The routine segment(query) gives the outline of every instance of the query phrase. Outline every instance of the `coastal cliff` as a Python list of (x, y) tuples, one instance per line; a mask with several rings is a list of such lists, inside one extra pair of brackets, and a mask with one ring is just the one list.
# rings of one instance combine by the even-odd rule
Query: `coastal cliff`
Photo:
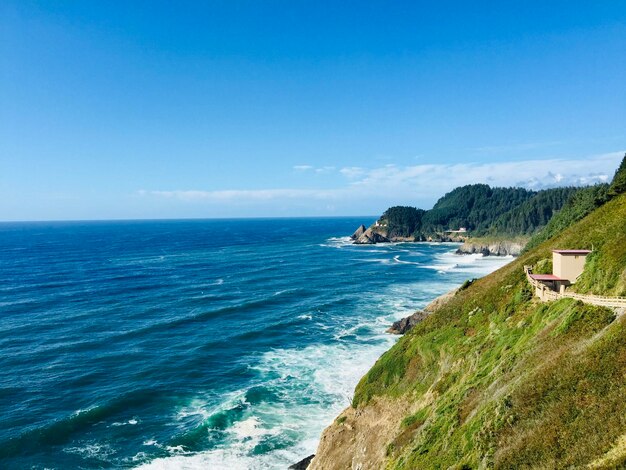
[(525, 241), (504, 240), (494, 241), (483, 241), (479, 239), (474, 240), (467, 240), (456, 251), (457, 254), (475, 254), (479, 253), (485, 256), (519, 256), (521, 253), (526, 243)]
[(496, 238), (510, 241), (500, 247), (489, 244), (483, 247), (467, 246), (462, 252), (479, 252), (492, 255), (519, 254), (523, 244), (518, 247), (514, 240), (520, 237), (528, 238), (541, 229), (577, 194), (581, 192), (581, 188), (570, 187), (533, 191), (522, 188), (493, 188), (484, 184), (474, 184), (456, 188), (440, 198), (429, 211), (408, 206), (396, 206), (388, 208), (375, 223), (368, 228), (361, 226), (352, 236), (355, 244), (372, 244), (384, 242), (405, 242), (422, 241), (445, 242), (465, 242), (468, 238), (485, 237)]
[(522, 266), (548, 261), (554, 248), (595, 248), (575, 289), (600, 295), (626, 296), (626, 195), (622, 194), (535, 248), (524, 253), (504, 267), (462, 289), (420, 321), (379, 359), (358, 385), (351, 405), (325, 430), (309, 469), (452, 468), (618, 468), (625, 465), (626, 391), (623, 386), (623, 375), (626, 368), (626, 315), (607, 308), (585, 305), (570, 298), (541, 304), (529, 290)]
[[(386, 243), (392, 241), (386, 236), (379, 232), (374, 230), (373, 228), (369, 228), (361, 233), (355, 240), (353, 244), (367, 244)], [(358, 229), (355, 233), (359, 232)]]

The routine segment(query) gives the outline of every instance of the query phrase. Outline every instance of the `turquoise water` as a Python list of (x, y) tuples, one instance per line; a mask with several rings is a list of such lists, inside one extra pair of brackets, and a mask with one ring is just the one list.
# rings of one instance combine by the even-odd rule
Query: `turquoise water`
[(361, 223), (370, 224), (375, 218), (337, 218), (325, 219), (161, 221), (68, 223), (0, 223), (0, 468), (100, 468), (144, 466), (148, 468), (283, 468), (314, 452), (320, 432), (350, 401), (354, 386), (374, 361), (398, 339), (383, 332), (393, 320), (405, 316), (468, 278), (484, 275), (505, 263), (508, 259), (453, 255), (454, 245), (441, 244), (351, 245), (346, 237)]

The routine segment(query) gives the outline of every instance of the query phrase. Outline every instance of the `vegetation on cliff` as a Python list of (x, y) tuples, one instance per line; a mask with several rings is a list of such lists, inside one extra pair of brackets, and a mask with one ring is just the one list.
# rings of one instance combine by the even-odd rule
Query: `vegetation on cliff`
[[(556, 214), (541, 231), (531, 238), (525, 248), (526, 252), (531, 250), (542, 243), (554, 237), (610, 200), (626, 192), (626, 155), (625, 155), (613, 178), (611, 184), (603, 184), (582, 188), (574, 193), (563, 209)], [(607, 284), (601, 277), (610, 277), (614, 278), (617, 274), (606, 269), (607, 266), (619, 266), (620, 261), (622, 265), (626, 265), (626, 260), (603, 260), (603, 256), (617, 253), (618, 249), (611, 250), (607, 245), (604, 255), (598, 252), (591, 254), (587, 260), (589, 267), (581, 277), (575, 288), (581, 292), (592, 292), (596, 290), (605, 290), (602, 286)], [(611, 279), (608, 283), (613, 285), (615, 280)], [(600, 264), (599, 268), (595, 269), (594, 264)], [(615, 243), (622, 243), (619, 239)]]
[(521, 188), (492, 188), (485, 184), (475, 184), (457, 188), (440, 198), (431, 210), (426, 211), (406, 206), (394, 206), (385, 211), (373, 229), (381, 233), (387, 238), (412, 238), (419, 240), (445, 238), (445, 231), (458, 229), (464, 226), (474, 237), (507, 238), (531, 235), (547, 224), (554, 214), (564, 206), (579, 189), (570, 187), (533, 191)]
[(501, 215), (513, 209), (534, 196), (535, 192), (521, 188), (492, 188), (485, 184), (474, 184), (456, 188), (439, 199), (430, 211), (425, 214), (423, 220), (423, 228), (429, 232), (435, 232), (465, 227), (469, 230), (485, 230)]
[[(337, 421), (327, 430), (323, 453), (315, 458), (320, 462), (350, 458), (352, 463), (369, 462), (362, 468), (578, 468), (589, 465), (596, 468), (613, 468), (626, 465), (626, 389), (623, 385), (626, 372), (626, 316), (605, 308), (586, 305), (570, 299), (543, 304), (533, 297), (522, 269), (524, 265), (548, 265), (553, 248), (595, 248), (576, 289), (606, 295), (626, 295), (626, 194), (621, 190), (610, 200), (560, 232), (540, 243), (506, 266), (460, 291), (450, 301), (417, 325), (380, 359), (357, 386), (353, 402), (354, 412), (347, 413), (341, 423)], [(393, 409), (395, 402), (399, 410), (411, 408), (410, 413), (386, 423), (387, 432), (372, 436), (367, 424), (359, 421), (372, 406)], [(359, 434), (367, 435), (386, 450), (379, 455), (373, 441), (366, 451), (341, 447), (333, 451), (333, 437), (344, 443), (359, 442)], [(587, 191), (602, 193), (602, 188)], [(576, 221), (577, 215), (566, 220)]]
[(395, 206), (386, 210), (383, 214), (380, 220), (385, 226), (388, 238), (397, 237), (402, 237), (402, 238), (414, 236), (420, 232), (422, 227), (422, 219), (426, 211), (412, 207), (404, 206)]
[(609, 197), (614, 197), (618, 195), (626, 192), (626, 153), (623, 159), (615, 174), (608, 192)]
[(536, 232), (539, 228), (544, 227), (563, 206), (576, 194), (582, 189), (580, 188), (566, 187), (539, 191), (530, 199), (500, 216), (485, 229), (479, 229), (477, 235), (490, 234), (511, 235), (515, 236), (520, 235), (528, 235)]
[(556, 213), (547, 223), (544, 228), (531, 239), (526, 246), (527, 251), (539, 245), (545, 241), (561, 233), (563, 230), (584, 217), (609, 200), (607, 193), (609, 188), (609, 184), (600, 184), (598, 185), (581, 188), (573, 194), (561, 210)]

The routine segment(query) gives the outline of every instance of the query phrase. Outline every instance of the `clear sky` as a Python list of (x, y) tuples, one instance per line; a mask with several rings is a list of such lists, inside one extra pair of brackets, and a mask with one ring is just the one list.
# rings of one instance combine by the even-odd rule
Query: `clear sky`
[(295, 216), (378, 214), (393, 203), (428, 207), (449, 188), (472, 182), (533, 187), (600, 181), (611, 177), (626, 147), (626, 2), (618, 0), (595, 1), (437, 2), (239, 1), (55, 1), (3, 0), (0, 4), (0, 220)]

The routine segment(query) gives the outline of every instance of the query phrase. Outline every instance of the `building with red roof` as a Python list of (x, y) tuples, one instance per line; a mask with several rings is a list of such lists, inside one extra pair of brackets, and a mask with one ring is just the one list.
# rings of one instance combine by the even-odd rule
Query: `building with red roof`
[(563, 292), (567, 286), (574, 284), (583, 271), (587, 256), (592, 250), (574, 249), (559, 249), (557, 250), (552, 250), (553, 258), (553, 267), (552, 274), (536, 274), (528, 273), (531, 278), (544, 284), (552, 290)]

